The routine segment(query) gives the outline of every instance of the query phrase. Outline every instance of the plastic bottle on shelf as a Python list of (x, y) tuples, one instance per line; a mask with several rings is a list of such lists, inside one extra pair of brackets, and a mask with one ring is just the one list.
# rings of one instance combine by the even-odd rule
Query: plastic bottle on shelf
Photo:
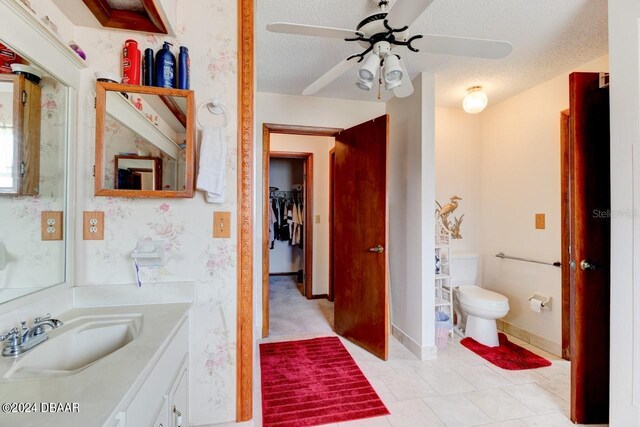
[(159, 50), (156, 56), (155, 71), (156, 69), (155, 78), (155, 86), (169, 88), (175, 88), (175, 80), (176, 60), (174, 55), (169, 48), (173, 45), (168, 42), (164, 42), (163, 48)]
[(178, 64), (178, 83), (177, 85), (179, 89), (190, 89), (190, 62), (188, 48), (185, 46), (180, 46), (180, 50)]

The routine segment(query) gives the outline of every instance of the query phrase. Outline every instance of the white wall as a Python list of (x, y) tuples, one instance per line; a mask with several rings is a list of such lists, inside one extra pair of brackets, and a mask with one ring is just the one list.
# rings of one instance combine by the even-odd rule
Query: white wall
[[(262, 127), (265, 123), (338, 128), (348, 128), (371, 119), (385, 114), (385, 103), (287, 95), (258, 92), (256, 96), (256, 102), (255, 111), (256, 115), (255, 180), (256, 195), (255, 201), (256, 225), (261, 223), (263, 204), (262, 185)], [(255, 231), (254, 261), (254, 313), (256, 331), (260, 331), (262, 326), (262, 308), (261, 304), (262, 292), (262, 263), (258, 261), (262, 259), (262, 227), (257, 227)], [(321, 236), (316, 230), (328, 229), (328, 207), (325, 214), (321, 214), (321, 224), (314, 224), (314, 241)], [(314, 268), (314, 293), (326, 293), (316, 289), (316, 281), (315, 274), (320, 268)], [(328, 170), (328, 156), (326, 169), (317, 162), (315, 166), (317, 170)], [(314, 257), (324, 254), (324, 250), (314, 250)], [(324, 192), (314, 188), (315, 193), (321, 197)], [(275, 151), (273, 135), (270, 148)], [(317, 265), (322, 265), (323, 261), (318, 258)], [(316, 206), (321, 202), (315, 201)], [(328, 260), (328, 248), (326, 256)], [(315, 179), (318, 183), (322, 181)]]
[[(282, 241), (276, 239), (273, 243), (273, 249), (270, 245), (269, 260), (269, 273), (287, 273), (296, 272), (304, 267), (304, 250), (297, 245), (291, 245), (290, 240)], [(272, 158), (270, 162), (269, 181), (271, 187), (275, 187), (285, 191), (291, 190), (293, 184), (303, 184), (304, 175), (303, 168), (304, 160), (300, 159), (288, 159)]]
[(390, 239), (388, 247), (392, 312), (391, 317), (393, 334), (406, 346), (421, 359), (435, 357), (434, 340), (434, 222), (435, 174), (434, 75), (423, 73), (413, 80), (415, 91), (412, 96), (402, 99), (395, 98), (387, 103), (387, 111), (390, 117), (389, 176), (389, 229)]
[[(569, 107), (568, 72), (489, 108), (481, 114), (481, 225), (480, 250), (483, 260), (484, 274), (482, 280), (484, 287), (501, 293), (509, 298), (510, 312), (503, 320), (549, 341), (544, 347), (554, 349), (554, 353), (560, 354), (561, 344), (561, 270), (554, 267), (496, 258), (495, 254), (502, 252), (510, 255), (552, 262), (561, 259), (560, 176), (560, 113)], [(553, 297), (550, 310), (538, 314), (528, 309), (528, 299), (535, 291)], [(608, 60), (605, 56), (581, 67), (575, 71), (608, 71)], [(536, 213), (546, 213), (546, 230), (536, 230), (533, 218)]]
[(612, 214), (611, 296), (610, 426), (640, 426), (640, 322), (640, 278), (637, 273), (640, 269), (640, 237), (637, 231), (640, 227), (639, 211), (640, 207), (640, 180), (638, 159), (640, 136), (638, 121), (640, 114), (640, 74), (639, 35), (640, 3), (636, 0), (609, 0), (609, 36), (611, 75), (610, 97), (611, 119), (611, 204)]
[(451, 249), (453, 254), (460, 253), (477, 253), (479, 249), (480, 229), (481, 225), (480, 214), (480, 189), (481, 115), (469, 115), (460, 108), (456, 109), (448, 108), (436, 108), (435, 119), (435, 129), (436, 141), (435, 150), (436, 172), (436, 200), (442, 205), (449, 203), (449, 198), (454, 195), (461, 197), (458, 207), (453, 215), (459, 217), (464, 214), (461, 230), (462, 239), (451, 240)]

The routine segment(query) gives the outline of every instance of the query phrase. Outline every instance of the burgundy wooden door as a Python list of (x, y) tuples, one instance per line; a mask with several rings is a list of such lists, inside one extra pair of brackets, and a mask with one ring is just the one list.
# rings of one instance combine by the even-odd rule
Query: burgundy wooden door
[(609, 93), (608, 87), (600, 88), (598, 73), (572, 73), (570, 77), (570, 167), (572, 174), (570, 181), (570, 226), (571, 284), (570, 288), (571, 418), (575, 423), (598, 424), (608, 423), (609, 393), (610, 283), (610, 166)]
[(340, 132), (336, 137), (334, 180), (333, 236), (334, 240), (334, 307), (336, 332), (386, 361), (388, 352), (389, 300), (387, 277), (387, 182), (388, 116), (386, 115)]

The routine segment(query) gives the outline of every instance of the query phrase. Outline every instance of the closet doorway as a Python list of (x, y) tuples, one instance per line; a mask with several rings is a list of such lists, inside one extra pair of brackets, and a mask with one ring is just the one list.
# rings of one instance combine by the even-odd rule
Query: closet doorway
[(313, 193), (313, 153), (270, 152), (269, 157), (269, 252), (269, 276), (294, 276), (297, 283), (302, 286), (301, 293), (307, 298), (312, 298), (312, 252), (313, 236), (311, 232), (307, 232), (312, 219)]

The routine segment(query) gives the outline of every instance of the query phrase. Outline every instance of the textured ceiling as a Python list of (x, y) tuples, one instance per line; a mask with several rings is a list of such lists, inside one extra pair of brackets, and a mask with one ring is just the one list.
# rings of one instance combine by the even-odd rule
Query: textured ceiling
[[(402, 55), (412, 78), (422, 71), (436, 74), (436, 102), (438, 106), (459, 107), (468, 86), (483, 85), (492, 103), (496, 103), (607, 53), (607, 0), (436, 0), (411, 28), (411, 34), (426, 33), (506, 40), (513, 44), (513, 52), (505, 59), (491, 60), (416, 53), (404, 51)], [(257, 5), (257, 66), (259, 91), (289, 94), (300, 94), (304, 88), (349, 55), (361, 51), (356, 44), (338, 40), (270, 33), (264, 28), (268, 23), (281, 21), (296, 23), (354, 29), (360, 20), (377, 10), (371, 0), (258, 0)], [(315, 96), (367, 100), (376, 100), (374, 92), (363, 92), (355, 87), (357, 69), (353, 69), (321, 91)]]

